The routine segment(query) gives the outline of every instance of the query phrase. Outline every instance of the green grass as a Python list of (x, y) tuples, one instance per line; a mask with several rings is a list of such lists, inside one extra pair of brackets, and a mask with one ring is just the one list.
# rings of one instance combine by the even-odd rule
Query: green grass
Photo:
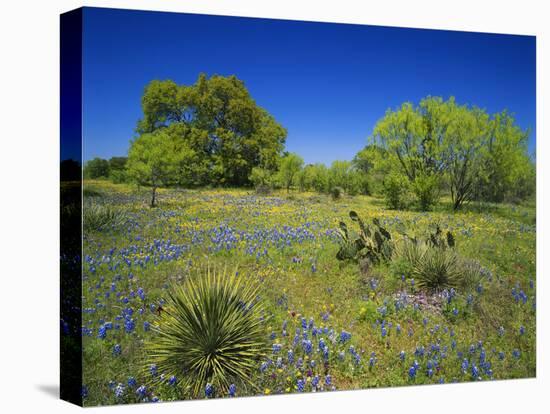
[[(206, 265), (240, 269), (239, 273), (250, 275), (259, 286), (259, 297), (264, 305), (262, 320), (266, 340), (282, 350), (269, 354), (270, 364), (264, 357), (251, 377), (256, 387), (238, 388), (236, 395), (280, 393), (306, 391), (405, 385), (474, 380), (471, 364), (475, 365), (482, 380), (531, 377), (535, 375), (535, 206), (497, 205), (480, 209), (470, 206), (454, 214), (444, 203), (429, 213), (387, 210), (382, 200), (366, 196), (346, 197), (334, 201), (328, 194), (274, 192), (268, 196), (257, 195), (251, 190), (160, 190), (158, 208), (147, 208), (149, 190), (97, 181), (84, 184), (101, 193), (103, 203), (124, 214), (125, 222), (96, 231), (85, 231), (83, 294), (84, 354), (84, 383), (88, 391), (85, 405), (192, 398), (190, 390), (168, 383), (171, 372), (150, 372), (143, 344), (155, 338), (155, 330), (145, 328), (159, 323), (158, 309), (169, 296), (170, 286), (180, 284), (194, 271)], [(340, 220), (347, 220), (350, 209), (356, 211), (366, 222), (378, 217), (391, 234), (400, 222), (412, 234), (425, 234), (434, 222), (455, 235), (459, 257), (478, 262), (487, 272), (480, 285), (457, 289), (450, 302), (440, 295), (424, 294), (411, 280), (408, 268), (398, 261), (377, 265), (364, 275), (357, 264), (340, 262), (335, 258), (338, 248), (336, 229)], [(296, 329), (303, 335), (302, 317), (308, 326), (311, 317), (318, 335), (305, 328), (313, 349), (309, 354), (302, 338), (294, 345)], [(319, 337), (329, 344), (326, 358), (319, 346)], [(420, 366), (413, 379), (408, 374), (415, 359)], [(100, 327), (111, 321), (104, 338), (98, 337)], [(351, 332), (351, 340), (339, 341), (341, 331)], [(294, 351), (294, 363), (288, 360), (288, 350)], [(128, 377), (134, 377), (137, 385), (128, 385)], [(115, 345), (120, 345), (120, 354), (113, 353)], [(137, 293), (140, 288), (144, 291), (143, 300)], [(469, 368), (461, 367), (465, 357)], [(302, 369), (296, 364), (302, 357)]]

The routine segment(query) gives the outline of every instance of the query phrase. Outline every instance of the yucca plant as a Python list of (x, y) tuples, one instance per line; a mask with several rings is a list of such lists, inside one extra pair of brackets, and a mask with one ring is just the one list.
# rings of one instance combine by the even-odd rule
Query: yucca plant
[(125, 223), (127, 219), (126, 213), (120, 210), (106, 204), (95, 202), (85, 202), (83, 208), (83, 226), (85, 231), (100, 231), (109, 228), (119, 227)]
[(462, 283), (463, 270), (458, 257), (454, 251), (445, 249), (429, 248), (413, 263), (411, 276), (415, 279), (416, 284), (419, 288), (431, 291), (440, 291), (448, 288), (457, 287)]
[(257, 369), (257, 362), (267, 351), (265, 327), (261, 319), (261, 305), (257, 299), (259, 285), (252, 282), (243, 275), (227, 275), (226, 271), (207, 268), (203, 271), (191, 276), (181, 285), (176, 286), (168, 293), (168, 299), (153, 329), (158, 333), (145, 346), (148, 364), (156, 364), (158, 371), (169, 375), (175, 375), (183, 389), (194, 397), (204, 396), (205, 388), (208, 383), (214, 388), (214, 392), (226, 393), (232, 383), (236, 383), (255, 388), (251, 380), (253, 372)]

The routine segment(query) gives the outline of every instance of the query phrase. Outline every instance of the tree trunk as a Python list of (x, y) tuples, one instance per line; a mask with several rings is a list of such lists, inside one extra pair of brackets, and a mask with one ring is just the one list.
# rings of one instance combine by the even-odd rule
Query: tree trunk
[(152, 193), (151, 206), (152, 208), (156, 206), (156, 186), (153, 186)]

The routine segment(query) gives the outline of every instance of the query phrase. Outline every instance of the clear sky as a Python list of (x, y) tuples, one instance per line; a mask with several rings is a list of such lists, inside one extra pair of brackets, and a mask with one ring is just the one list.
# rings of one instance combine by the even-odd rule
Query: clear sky
[(153, 79), (171, 79), (180, 84), (193, 84), (200, 73), (226, 75), (234, 74), (243, 81), (257, 103), (273, 115), (288, 131), (287, 150), (299, 153), (307, 163), (322, 162), (329, 164), (336, 159), (351, 159), (365, 144), (376, 122), (388, 108), (395, 108), (406, 100), (417, 103), (426, 95), (455, 96), (458, 102), (473, 104), (493, 112), (508, 109), (522, 128), (531, 130), (529, 141), (530, 152), (534, 153), (536, 132), (535, 37), (305, 22), (87, 8), (84, 13), (83, 71), (84, 159), (126, 155), (137, 121), (141, 116), (140, 99), (146, 84)]

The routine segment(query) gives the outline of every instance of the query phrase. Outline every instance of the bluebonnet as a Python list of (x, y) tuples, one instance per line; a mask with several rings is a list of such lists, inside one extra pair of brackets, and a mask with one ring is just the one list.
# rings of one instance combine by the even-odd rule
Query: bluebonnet
[(341, 343), (345, 343), (351, 339), (351, 333), (350, 333), (346, 331), (342, 331), (340, 335), (340, 341)]
[(320, 376), (316, 375), (312, 378), (312, 385), (313, 387), (317, 387), (319, 383), (320, 378), (318, 377)]
[(231, 397), (235, 397), (236, 393), (236, 386), (235, 384), (231, 384), (229, 387), (228, 392), (229, 390), (229, 394)]
[(273, 353), (277, 353), (281, 351), (282, 347), (282, 345), (278, 343), (274, 343), (272, 346), (272, 351)]
[(177, 380), (176, 376), (173, 375), (169, 378), (168, 383), (170, 385), (176, 385), (177, 381)]
[(212, 385), (213, 384), (207, 383), (205, 389), (205, 396), (208, 398), (212, 396), (214, 392), (214, 389)]
[(410, 367), (408, 373), (410, 379), (414, 379), (416, 376), (416, 368), (414, 365)]
[(105, 339), (107, 331), (107, 327), (106, 329), (105, 325), (101, 325), (98, 330), (98, 338), (101, 339)]
[(405, 351), (402, 350), (399, 355), (399, 356), (402, 362), (403, 360), (404, 362), (406, 355)]
[(305, 381), (302, 379), (298, 379), (297, 382), (297, 387), (299, 392), (303, 392), (304, 390), (305, 385)]
[(125, 319), (125, 325), (124, 323), (126, 333), (132, 333), (135, 327), (135, 323), (133, 319), (129, 317)]
[(117, 356), (121, 354), (121, 348), (120, 344), (115, 344), (113, 348), (113, 355)]
[(261, 365), (260, 368), (260, 372), (262, 372), (262, 373), (266, 371), (269, 366), (269, 362), (268, 361), (264, 361)]
[(522, 324), (522, 326), (520, 326), (519, 331), (520, 335), (524, 335), (525, 331), (525, 328)]
[(292, 364), (294, 361), (294, 354), (292, 350), (289, 350), (287, 354), (287, 358), (289, 363)]
[(156, 364), (151, 364), (149, 369), (152, 376), (156, 376), (158, 371), (157, 368)]
[(326, 386), (330, 386), (332, 383), (332, 378), (330, 374), (325, 376), (325, 384)]
[(124, 395), (125, 389), (123, 384), (119, 383), (115, 388), (114, 390), (115, 396), (116, 398), (120, 398)]
[(310, 354), (312, 351), (312, 344), (310, 340), (305, 340), (302, 342), (302, 346), (306, 354)]
[(81, 397), (83, 398), (87, 398), (88, 396), (88, 389), (86, 385), (82, 385), (81, 390)]
[(463, 361), (461, 365), (462, 370), (465, 374), (467, 372), (469, 365), (469, 363), (467, 359), (463, 359)]
[(518, 349), (514, 349), (512, 353), (513, 357), (517, 359), (521, 358), (520, 357), (520, 351)]
[[(369, 361), (369, 366), (373, 368), (376, 363), (376, 356), (375, 352), (372, 352)], [(360, 356), (356, 354), (357, 358), (358, 357)]]
[(127, 381), (128, 386), (133, 388), (134, 387), (137, 385), (136, 379), (133, 377), (129, 377)]

